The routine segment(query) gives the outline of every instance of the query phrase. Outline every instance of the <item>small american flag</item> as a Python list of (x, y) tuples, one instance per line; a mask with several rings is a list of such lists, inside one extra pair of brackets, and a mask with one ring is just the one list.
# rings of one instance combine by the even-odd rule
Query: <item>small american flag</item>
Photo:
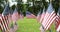
[(30, 19), (28, 18), (34, 18), (35, 19), (37, 17), (28, 11), (26, 11), (26, 18)]
[(12, 15), (12, 19), (13, 21), (17, 21), (18, 19), (18, 12), (16, 7)]
[(45, 15), (45, 8), (44, 6), (43, 13), (41, 15), (40, 22), (41, 24), (43, 20)]
[(60, 16), (57, 15), (56, 18), (56, 31), (60, 31)]
[(9, 4), (7, 4), (2, 14), (1, 20), (3, 24), (3, 27), (5, 31), (9, 31), (9, 27), (8, 25), (9, 23), (8, 18), (7, 14), (8, 16), (9, 12), (10, 8), (9, 10)]
[(57, 15), (56, 18), (57, 16), (56, 21), (56, 30), (60, 32), (60, 6), (57, 13)]
[(43, 11), (40, 11), (37, 16), (36, 18), (38, 22), (39, 21), (40, 21), (41, 16), (42, 12)]
[(54, 12), (51, 2), (49, 5), (46, 13), (44, 19), (42, 23), (42, 27), (43, 26), (45, 30), (49, 30), (48, 29), (54, 21), (56, 19), (55, 15), (56, 17), (55, 10)]
[(20, 19), (23, 19), (24, 17), (22, 12), (20, 10)]

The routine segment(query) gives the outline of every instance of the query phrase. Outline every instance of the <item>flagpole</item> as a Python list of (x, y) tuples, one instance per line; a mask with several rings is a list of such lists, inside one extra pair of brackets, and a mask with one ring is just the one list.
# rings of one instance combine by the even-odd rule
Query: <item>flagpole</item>
[[(40, 31), (41, 29), (41, 32), (46, 32), (45, 29), (41, 23)], [(42, 14), (45, 13), (45, 6), (44, 6)]]
[[(49, 32), (52, 32), (51, 27), (49, 28)], [(52, 4), (52, 0), (49, 0), (49, 3)]]

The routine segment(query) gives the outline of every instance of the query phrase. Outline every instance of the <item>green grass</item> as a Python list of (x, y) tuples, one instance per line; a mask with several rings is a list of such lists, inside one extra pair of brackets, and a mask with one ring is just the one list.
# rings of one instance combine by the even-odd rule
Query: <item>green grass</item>
[(1, 32), (1, 29), (0, 31)]

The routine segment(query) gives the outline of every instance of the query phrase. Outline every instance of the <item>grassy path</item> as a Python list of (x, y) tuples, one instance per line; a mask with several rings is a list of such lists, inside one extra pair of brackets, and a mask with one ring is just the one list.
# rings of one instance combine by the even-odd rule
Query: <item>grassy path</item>
[(40, 32), (39, 28), (40, 26), (39, 22), (38, 24), (37, 21), (34, 19), (25, 19), (24, 17), (24, 20), (20, 20), (16, 23), (18, 23), (18, 30), (15, 32)]

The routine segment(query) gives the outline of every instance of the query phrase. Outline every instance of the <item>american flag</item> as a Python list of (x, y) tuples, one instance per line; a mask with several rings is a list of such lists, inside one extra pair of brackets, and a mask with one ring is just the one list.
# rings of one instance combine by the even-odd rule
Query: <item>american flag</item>
[(36, 19), (38, 20), (36, 21), (40, 21), (41, 16), (42, 12), (41, 10), (38, 14)]
[(40, 22), (41, 24), (43, 20), (45, 15), (45, 8), (44, 6), (43, 13), (41, 15)]
[(57, 16), (56, 21), (56, 30), (60, 32), (60, 6), (57, 13), (57, 15), (56, 18)]
[(12, 19), (13, 21), (17, 21), (18, 19), (18, 12), (16, 7), (12, 15)]
[(9, 23), (8, 19), (9, 9), (9, 4), (7, 4), (2, 14), (2, 16), (1, 20), (4, 24), (4, 26), (2, 27), (6, 28), (5, 31), (9, 31), (9, 25), (8, 27)]
[(44, 26), (44, 30), (48, 30), (48, 29), (54, 21), (56, 19), (55, 15), (56, 17), (56, 15), (55, 11), (54, 11), (51, 3), (50, 3), (46, 12), (43, 22), (42, 23), (43, 28)]
[(20, 10), (20, 19), (23, 19), (24, 17), (22, 12)]
[(27, 19), (31, 18), (35, 19), (37, 17), (28, 11), (26, 11), (26, 18), (29, 18)]

